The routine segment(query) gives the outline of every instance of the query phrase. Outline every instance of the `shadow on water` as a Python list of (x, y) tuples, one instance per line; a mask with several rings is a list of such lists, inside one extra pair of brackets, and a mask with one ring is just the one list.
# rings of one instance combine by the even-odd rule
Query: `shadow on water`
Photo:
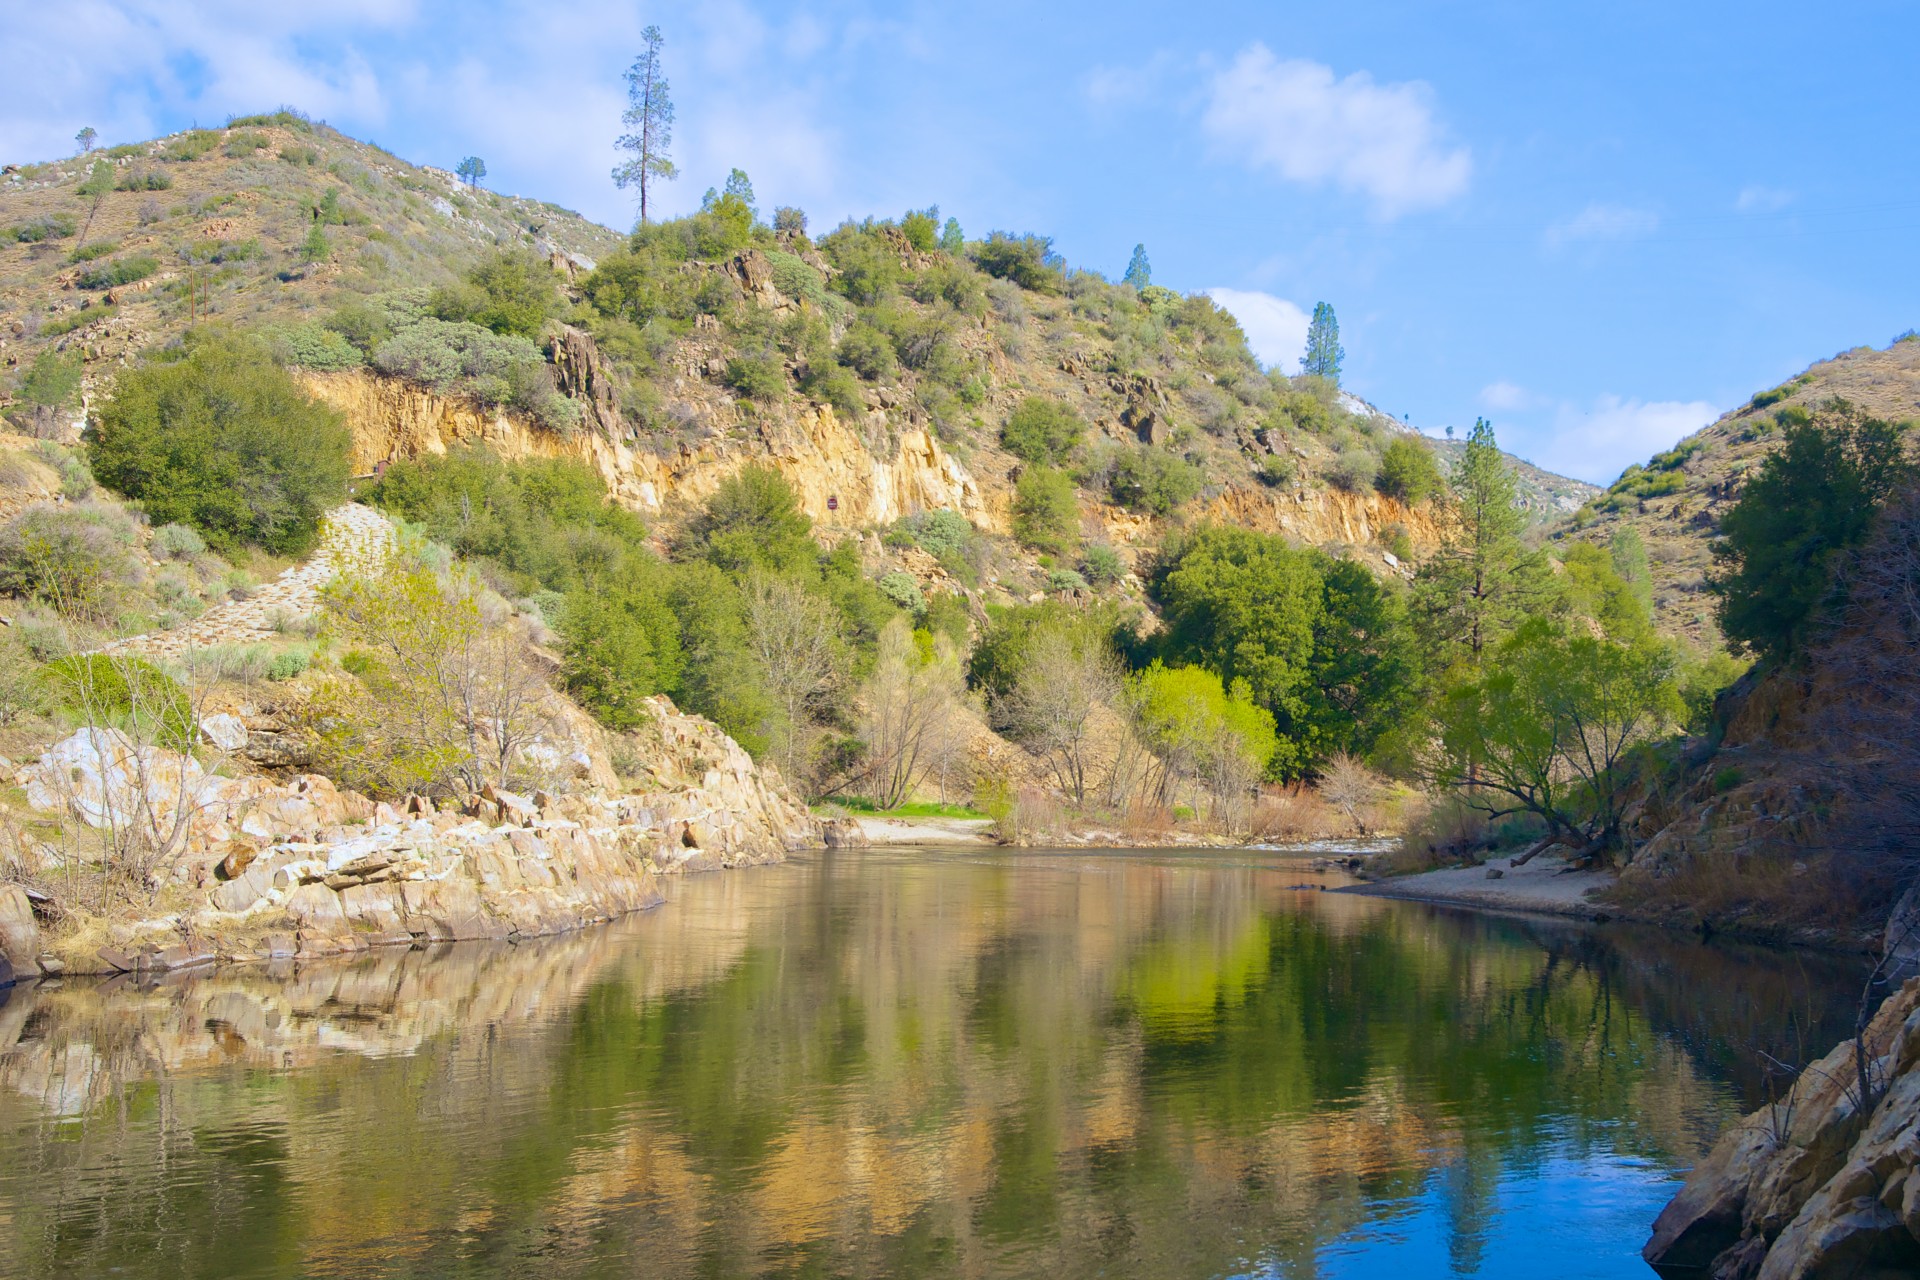
[(782, 868), (687, 879), (666, 907), (611, 927), (521, 946), (461, 945), (318, 965), (21, 987), (0, 1008), (0, 1275), (1082, 1276), (1637, 1275), (1645, 1224), (1722, 1124), (1764, 1096), (1759, 1050), (1802, 1058), (1839, 1038), (1854, 972), (1844, 960), (1714, 945), (1628, 927), (1476, 916), (1431, 906), (1315, 892), (1301, 863), (1272, 856), (1167, 851), (964, 855), (879, 851), (813, 856)]

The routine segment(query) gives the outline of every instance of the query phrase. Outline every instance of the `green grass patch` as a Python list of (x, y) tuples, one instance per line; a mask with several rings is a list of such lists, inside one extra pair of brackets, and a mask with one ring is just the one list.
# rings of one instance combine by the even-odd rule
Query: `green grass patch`
[(841, 797), (822, 808), (834, 807), (863, 816), (910, 818), (936, 817), (966, 819), (987, 819), (989, 815), (965, 805), (930, 802), (910, 802), (891, 809), (881, 809), (872, 801), (863, 797)]

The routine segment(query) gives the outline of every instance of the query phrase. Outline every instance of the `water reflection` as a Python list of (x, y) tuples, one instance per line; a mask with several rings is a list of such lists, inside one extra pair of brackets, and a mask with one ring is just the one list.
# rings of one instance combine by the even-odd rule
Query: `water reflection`
[[(1845, 964), (1700, 945), (1661, 933), (1479, 917), (1293, 887), (1314, 877), (1276, 858), (1198, 854), (918, 855), (876, 851), (825, 855), (782, 868), (686, 879), (669, 906), (618, 926), (523, 947), (464, 945), (277, 972), (241, 969), (153, 984), (75, 982), (19, 993), (0, 1012), (0, 1275), (864, 1275), (1073, 1276), (1643, 1274), (1634, 1251), (1672, 1180), (1729, 1116), (1758, 1100), (1757, 1046), (1793, 1053), (1786, 1011), (1844, 1009)], [(1815, 1018), (1809, 1045), (1838, 1038)]]

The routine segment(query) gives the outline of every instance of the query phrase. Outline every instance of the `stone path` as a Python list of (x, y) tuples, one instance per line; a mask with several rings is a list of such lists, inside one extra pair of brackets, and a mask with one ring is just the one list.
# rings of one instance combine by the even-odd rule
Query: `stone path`
[(311, 558), (287, 570), (243, 600), (227, 601), (175, 629), (131, 637), (107, 646), (102, 652), (135, 654), (152, 657), (174, 657), (194, 649), (260, 643), (278, 637), (275, 622), (292, 622), (309, 616), (317, 610), (319, 590), (340, 573), (375, 568), (390, 554), (396, 529), (387, 518), (365, 505), (351, 502), (333, 510), (324, 518), (319, 545)]

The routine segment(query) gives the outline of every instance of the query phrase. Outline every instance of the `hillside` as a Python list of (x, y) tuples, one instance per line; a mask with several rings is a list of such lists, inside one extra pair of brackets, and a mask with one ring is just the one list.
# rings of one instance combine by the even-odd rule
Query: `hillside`
[(1738, 498), (1741, 481), (1778, 442), (1777, 416), (1784, 411), (1811, 410), (1836, 397), (1852, 402), (1869, 414), (1897, 422), (1920, 416), (1920, 341), (1906, 339), (1883, 350), (1860, 346), (1815, 364), (1791, 380), (1764, 391), (1642, 466), (1633, 468), (1555, 531), (1556, 536), (1576, 536), (1604, 542), (1622, 525), (1638, 530), (1647, 546), (1653, 576), (1656, 623), (1664, 631), (1707, 643), (1717, 640), (1712, 597), (1706, 593), (1706, 576), (1712, 562), (1709, 548), (1721, 514)]
[[(661, 252), (623, 253), (629, 239), (552, 205), (466, 188), (447, 171), (420, 167), (284, 111), (58, 162), (7, 168), (0, 195), (0, 355), (18, 382), (46, 349), (84, 357), (80, 397), (57, 414), (14, 401), (9, 417), (32, 435), (70, 434), (110, 372), (202, 320), (267, 331), (354, 425), (361, 468), (482, 435), (510, 452), (587, 456), (627, 504), (660, 520), (668, 538), (681, 513), (754, 456), (781, 466), (829, 542), (941, 507), (959, 511), (988, 535), (975, 583), (991, 599), (1098, 586), (1112, 560), (1089, 550), (1110, 547), (1125, 568), (1170, 525), (1211, 518), (1279, 532), (1370, 562), (1380, 572), (1438, 540), (1432, 510), (1385, 494), (1373, 483), (1383, 449), (1406, 431), (1335, 388), (1261, 372), (1231, 317), (1204, 298), (1135, 291), (1065, 267), (1039, 238), (995, 236), (942, 250), (925, 215), (822, 234), (706, 223), (715, 232), (638, 287), (672, 286), (664, 303), (626, 299), (634, 263)], [(478, 261), (503, 248), (524, 248), (547, 262), (566, 291), (557, 319), (576, 340), (543, 344), (562, 393), (587, 407), (588, 431), (576, 433), (460, 386), (385, 375), (356, 327), (367, 313), (457, 290)], [(1022, 402), (1038, 396), (1071, 412), (1085, 436), (1065, 462), (1078, 489), (1079, 524), (1053, 553), (1010, 537), (1015, 484), (1029, 463), (1005, 449), (999, 432)], [(904, 536), (865, 544), (874, 573), (903, 569), (931, 588), (956, 585)], [(1565, 509), (1585, 487), (1521, 467), (1535, 509)], [(594, 273), (611, 258), (629, 271)], [(1110, 589), (1138, 599), (1124, 578)]]

